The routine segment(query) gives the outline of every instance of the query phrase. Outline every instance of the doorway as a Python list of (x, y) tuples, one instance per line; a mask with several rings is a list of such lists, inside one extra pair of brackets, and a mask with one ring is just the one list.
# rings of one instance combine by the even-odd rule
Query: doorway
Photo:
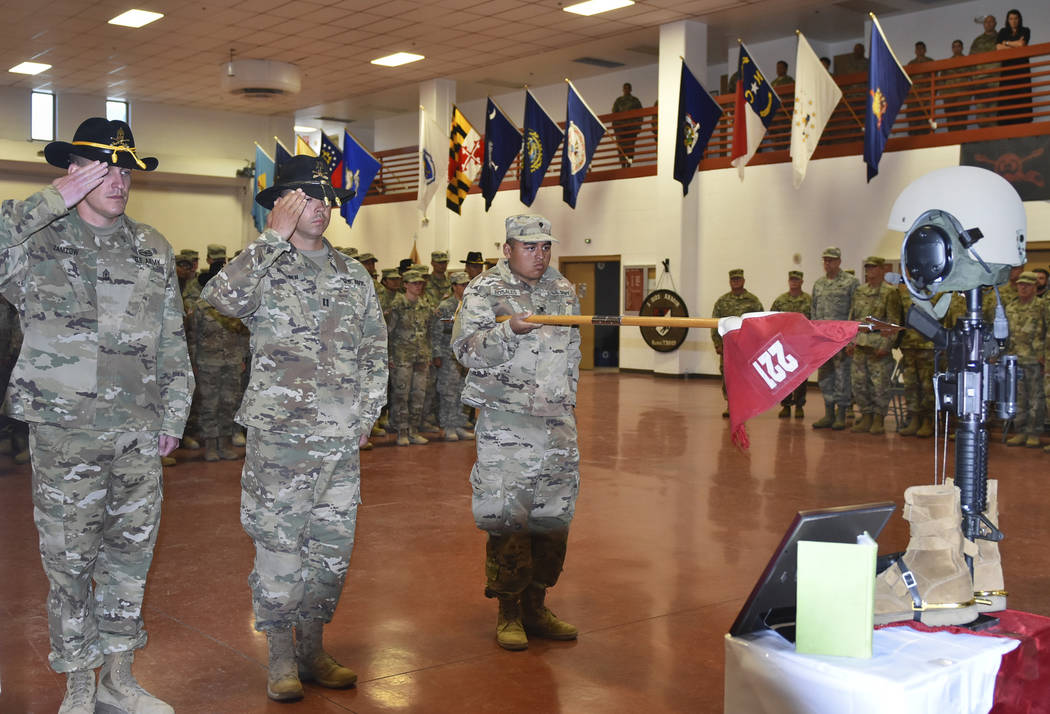
[[(559, 258), (559, 269), (566, 278), (575, 285), (581, 308), (581, 315), (618, 315), (620, 308), (620, 256), (598, 256), (570, 257)], [(591, 370), (598, 368), (619, 368), (619, 327), (585, 325), (580, 327), (581, 343), (581, 370)]]

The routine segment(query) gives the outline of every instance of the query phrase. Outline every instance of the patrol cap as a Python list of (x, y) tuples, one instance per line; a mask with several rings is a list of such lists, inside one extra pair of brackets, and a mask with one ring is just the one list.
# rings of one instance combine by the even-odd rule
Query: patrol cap
[(362, 263), (370, 261), (376, 262), (377, 260), (373, 253), (367, 252), (366, 253), (362, 253), (356, 256), (357, 260)]
[(804, 276), (803, 271), (795, 270), (791, 270), (788, 274), (789, 279), (797, 279), (802, 280)]
[(744, 278), (744, 269), (739, 268), (729, 270), (729, 279), (740, 278)]
[(1023, 283), (1035, 285), (1038, 281), (1038, 275), (1033, 271), (1023, 271), (1017, 279), (1017, 283)]
[(181, 256), (186, 257), (191, 260), (195, 260), (199, 259), (199, 251), (192, 249), (182, 249), (179, 254)]
[(353, 247), (339, 247), (335, 249), (342, 254), (348, 257), (353, 258), (357, 257), (358, 253), (357, 249)]
[(428, 275), (429, 271), (429, 266), (422, 264), (413, 264), (407, 269), (418, 272), (424, 276)]
[(392, 279), (399, 279), (402, 277), (399, 269), (395, 268), (388, 268), (382, 270), (382, 275), (381, 280)]
[(462, 271), (458, 271), (451, 273), (449, 277), (451, 284), (455, 285), (458, 284), (468, 284), (471, 278), (466, 272)]
[(207, 247), (207, 257), (209, 260), (221, 258), (225, 259), (227, 256), (227, 250), (225, 246), (218, 244), (209, 244)]
[(558, 240), (551, 235), (551, 226), (550, 221), (539, 215), (520, 214), (507, 217), (505, 223), (507, 240), (517, 240), (523, 242), (544, 242), (549, 241), (556, 244)]
[(841, 259), (841, 251), (838, 247), (830, 246), (825, 249), (822, 253), (822, 258), (826, 258)]
[(420, 272), (413, 269), (405, 271), (401, 277), (404, 283), (420, 282), (424, 282), (424, 277)]
[(176, 265), (181, 265), (192, 266), (194, 259), (190, 257), (180, 254), (175, 260)]
[(431, 262), (449, 262), (449, 255), (447, 251), (441, 250), (436, 250), (431, 253)]
[(872, 255), (865, 258), (863, 264), (864, 267), (872, 266), (877, 267), (881, 267), (885, 264), (885, 260), (881, 257)]

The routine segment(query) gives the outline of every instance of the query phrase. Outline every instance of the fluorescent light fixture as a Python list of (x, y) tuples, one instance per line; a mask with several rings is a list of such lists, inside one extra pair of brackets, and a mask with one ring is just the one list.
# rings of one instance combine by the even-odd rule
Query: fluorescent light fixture
[(132, 9), (109, 20), (108, 24), (119, 25), (134, 28), (138, 28), (164, 17), (163, 13), (158, 13), (144, 10)]
[(315, 127), (305, 126), (299, 125), (295, 125), (293, 128), (294, 131), (298, 133), (301, 132), (309, 133), (310, 132), (320, 131), (320, 129)]
[(574, 4), (563, 8), (564, 11), (585, 16), (590, 16), (614, 10), (636, 4), (631, 0), (587, 0), (587, 1)]
[(424, 59), (423, 55), (405, 52), (398, 52), (387, 56), (371, 60), (372, 64), (390, 67), (394, 67), (417, 61)]
[(36, 75), (51, 68), (53, 65), (48, 64), (25, 61), (9, 69), (8, 72), (29, 75)]

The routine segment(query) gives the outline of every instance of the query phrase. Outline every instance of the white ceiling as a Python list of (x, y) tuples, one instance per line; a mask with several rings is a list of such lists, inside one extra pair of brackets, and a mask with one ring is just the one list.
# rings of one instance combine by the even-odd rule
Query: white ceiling
[[(344, 120), (361, 120), (412, 110), (418, 103), (417, 83), (440, 76), (457, 80), (457, 97), (467, 100), (521, 86), (555, 83), (565, 76), (581, 77), (610, 71), (571, 61), (587, 55), (636, 67), (655, 63), (659, 25), (690, 18), (709, 24), (709, 61), (724, 62), (730, 40), (743, 35), (751, 43), (782, 37), (797, 27), (812, 39), (832, 42), (859, 37), (868, 10), (886, 14), (948, 4), (954, 0), (849, 0), (833, 3), (817, 0), (641, 0), (634, 6), (588, 18), (563, 12), (558, 0), (435, 0), (427, 3), (404, 0), (21, 0), (0, 0), (0, 15), (7, 29), (0, 53), (0, 71), (29, 59), (53, 65), (49, 71), (33, 77), (0, 72), (0, 86), (36, 88), (271, 115), (329, 116)], [(297, 64), (303, 74), (302, 90), (298, 95), (263, 99), (236, 98), (221, 90), (220, 80), (232, 48), (238, 58), (273, 59)], [(165, 13), (164, 18), (139, 30), (108, 25), (106, 20), (132, 7)], [(368, 60), (403, 49), (425, 55), (425, 60), (398, 68), (372, 66)]]

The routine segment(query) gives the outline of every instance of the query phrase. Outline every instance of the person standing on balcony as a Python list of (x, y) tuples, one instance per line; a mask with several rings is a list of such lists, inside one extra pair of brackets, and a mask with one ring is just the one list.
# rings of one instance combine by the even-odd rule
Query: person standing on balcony
[[(948, 69), (941, 72), (942, 79), (941, 84), (945, 87), (940, 91), (945, 118), (950, 124), (946, 128), (950, 130), (953, 124), (961, 129), (966, 129), (969, 116), (971, 94), (962, 90), (970, 80), (969, 76), (960, 76), (972, 71), (971, 67), (965, 66), (952, 69)], [(955, 59), (965, 57), (963, 41), (959, 39), (954, 39), (951, 45), (951, 59)]]
[(771, 86), (778, 87), (782, 85), (793, 84), (795, 82), (794, 78), (787, 74), (788, 68), (788, 63), (783, 60), (779, 60), (776, 64), (776, 77), (771, 82)]
[[(1025, 95), (1031, 92), (1031, 80), (1028, 57), (1004, 60), (1001, 64), (1004, 69), (1001, 75), (1000, 85), (1000, 97), (1008, 97), (999, 99), (999, 125), (1006, 125), (1032, 122), (1032, 117), (1012, 117), (1011, 115), (1025, 114), (1029, 113), (1029, 100)], [(1025, 47), (1030, 43), (1030, 29), (1023, 26), (1021, 12), (1012, 8), (1007, 14), (1006, 25), (998, 32), (996, 50), (1007, 50)], [(1004, 114), (1009, 118), (1003, 119)]]
[[(995, 98), (998, 86), (998, 76), (994, 70), (998, 67), (998, 62), (990, 62), (977, 65), (974, 69), (983, 72), (974, 77), (975, 89), (975, 115), (978, 127), (987, 123), (994, 111), (996, 104)], [(983, 21), (984, 32), (973, 40), (970, 47), (969, 55), (981, 54), (995, 51), (998, 42), (997, 19), (992, 15), (987, 15)]]
[[(618, 146), (621, 166), (625, 168), (632, 165), (635, 153), (635, 142), (642, 122), (639, 118), (613, 120), (612, 124)], [(631, 83), (623, 83), (623, 94), (615, 100), (612, 109), (612, 113), (618, 113), (641, 109), (642, 105), (641, 101), (631, 94), (632, 88)]]
[[(929, 96), (930, 82), (929, 75), (927, 74), (919, 78), (914, 78), (914, 85), (911, 93), (916, 99), (908, 103), (909, 126), (914, 128), (909, 130), (909, 135), (915, 135), (925, 133), (923, 126), (928, 124), (923, 114), (924, 107)], [(927, 48), (923, 41), (917, 41), (915, 45), (915, 56), (907, 63), (908, 67), (917, 69), (919, 65), (931, 62), (934, 60), (926, 55)]]

